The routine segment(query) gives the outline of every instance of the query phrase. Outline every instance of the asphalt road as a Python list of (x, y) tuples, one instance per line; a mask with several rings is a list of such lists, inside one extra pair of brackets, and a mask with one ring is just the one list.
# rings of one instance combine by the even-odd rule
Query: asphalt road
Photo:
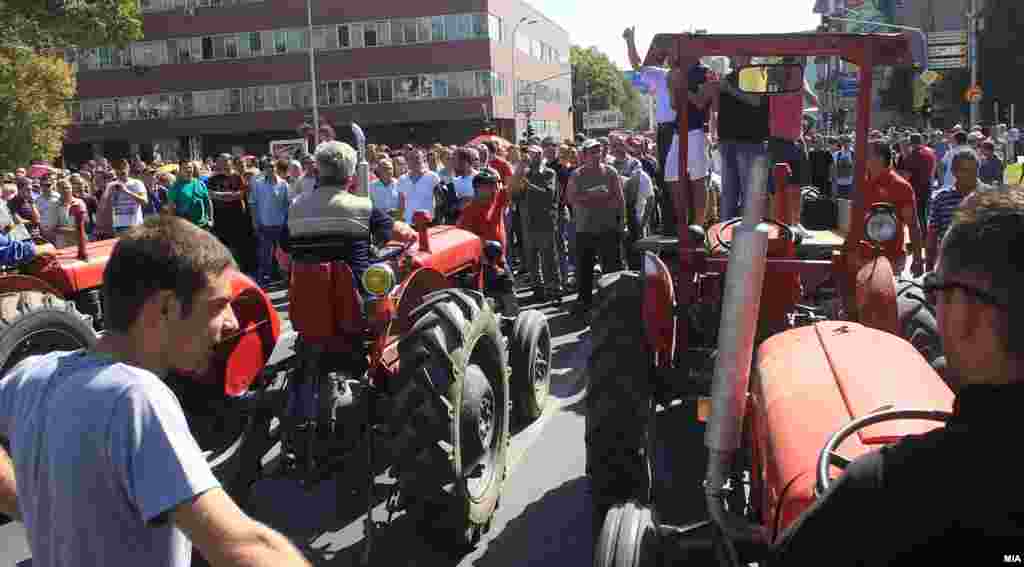
[[(428, 565), (433, 567), (527, 565), (586, 565), (591, 563), (593, 539), (590, 528), (591, 511), (585, 476), (583, 397), (585, 393), (585, 377), (582, 371), (589, 351), (588, 330), (567, 313), (570, 302), (563, 307), (537, 306), (548, 316), (552, 331), (553, 349), (551, 400), (542, 418), (513, 436), (509, 454), (510, 472), (492, 530), (473, 551), (455, 553), (432, 546), (400, 512), (388, 526), (378, 530), (372, 565)], [(335, 482), (324, 482), (309, 492), (288, 479), (269, 479), (256, 482), (248, 513), (287, 535), (317, 566), (356, 565), (363, 549), (365, 507), (361, 498), (342, 509), (336, 509)], [(0, 565), (30, 566), (30, 555), (21, 523), (0, 526)], [(282, 291), (271, 294), (279, 310), (286, 314), (287, 300)], [(283, 340), (274, 353), (274, 359), (290, 354), (291, 341)], [(383, 503), (373, 513), (378, 522), (387, 518)], [(377, 483), (391, 482), (382, 474)]]

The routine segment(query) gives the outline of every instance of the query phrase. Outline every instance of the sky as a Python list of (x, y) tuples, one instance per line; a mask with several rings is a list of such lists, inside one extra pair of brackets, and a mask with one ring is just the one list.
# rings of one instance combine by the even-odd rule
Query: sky
[[(622, 69), (629, 69), (626, 45), (621, 33), (628, 26), (635, 26), (637, 48), (642, 58), (656, 33), (676, 33), (705, 28), (710, 33), (781, 33), (807, 31), (816, 28), (820, 22), (820, 15), (811, 13), (815, 0), (525, 0), (569, 32), (571, 44), (586, 47), (595, 46), (607, 55)], [(529, 36), (529, 30), (524, 27), (519, 30)]]

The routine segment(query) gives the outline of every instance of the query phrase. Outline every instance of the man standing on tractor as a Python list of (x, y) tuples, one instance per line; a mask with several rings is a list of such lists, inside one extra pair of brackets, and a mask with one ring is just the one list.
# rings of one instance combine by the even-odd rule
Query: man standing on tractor
[(894, 275), (900, 276), (906, 266), (905, 227), (909, 228), (912, 260), (911, 272), (915, 278), (923, 274), (924, 264), (922, 255), (923, 247), (922, 231), (919, 224), (914, 189), (910, 184), (893, 170), (892, 165), (894, 157), (892, 147), (884, 142), (872, 142), (869, 146), (867, 166), (867, 183), (863, 185), (863, 190), (854, 195), (849, 234), (844, 243), (847, 254), (857, 258), (859, 245), (864, 236), (866, 228), (864, 224), (870, 207), (875, 204), (885, 202), (893, 205), (896, 209), (897, 227), (895, 237), (883, 244), (884, 251), (892, 266)]
[(213, 566), (254, 565), (309, 566), (297, 549), (282, 535), (248, 517), (223, 490), (189, 428), (179, 400), (163, 379), (172, 368), (201, 375), (209, 367), (214, 347), (239, 329), (232, 307), (232, 272), (237, 269), (229, 250), (211, 234), (176, 216), (158, 215), (120, 236), (103, 275), (106, 333), (93, 348), (27, 357), (0, 381), (0, 436), (10, 440), (11, 457), (0, 447), (0, 512), (24, 521), (35, 565), (161, 565), (185, 567), (190, 564), (193, 544)]
[[(1000, 473), (1019, 470), (1024, 463), (1018, 451), (1007, 448), (1007, 425), (1024, 405), (1024, 348), (1021, 341), (1024, 307), (1019, 291), (1024, 285), (1024, 273), (1019, 248), (1024, 239), (1024, 191), (1015, 187), (978, 192), (965, 199), (943, 241), (936, 271), (925, 277), (924, 288), (935, 307), (947, 363), (944, 379), (956, 395), (951, 418), (941, 427), (865, 454), (846, 467), (842, 476), (780, 537), (776, 549), (779, 565), (849, 565), (946, 564), (966, 550), (980, 563), (1003, 561), (1003, 553), (1019, 553), (1024, 536), (1024, 488), (1017, 482), (1002, 482), (991, 496), (985, 490)], [(849, 546), (850, 526), (855, 527), (858, 545)]]
[(304, 242), (330, 242), (330, 245), (320, 247), (315, 254), (320, 261), (343, 260), (349, 265), (362, 293), (362, 275), (371, 264), (371, 242), (384, 243), (394, 238), (404, 242), (411, 242), (417, 238), (415, 231), (405, 223), (393, 220), (386, 211), (374, 207), (370, 197), (356, 195), (350, 190), (354, 188), (353, 177), (358, 161), (357, 152), (347, 143), (331, 141), (319, 145), (316, 155), (318, 170), (318, 186), (313, 192), (301, 194), (291, 206), (281, 240), (281, 248), (290, 254), (295, 246)]
[(574, 310), (578, 315), (588, 312), (592, 305), (594, 262), (598, 256), (603, 273), (609, 273), (622, 270), (622, 240), (625, 204), (621, 181), (617, 171), (603, 163), (601, 144), (596, 140), (590, 139), (582, 144), (583, 155), (582, 166), (574, 172), (567, 185), (567, 199), (574, 208), (576, 225), (577, 272), (578, 298)]

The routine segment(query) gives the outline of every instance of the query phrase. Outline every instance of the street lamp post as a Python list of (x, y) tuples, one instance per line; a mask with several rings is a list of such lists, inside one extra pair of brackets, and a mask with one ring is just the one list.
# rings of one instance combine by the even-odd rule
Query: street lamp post
[(306, 0), (308, 40), (309, 54), (310, 80), (312, 92), (313, 134), (313, 144), (314, 152), (318, 142), (319, 126), (320, 128), (318, 109), (318, 93), (315, 63), (315, 51), (313, 37), (312, 14), (312, 0)]
[(518, 55), (517, 50), (517, 32), (519, 27), (524, 24), (529, 25), (538, 23), (538, 20), (524, 15), (513, 28), (512, 39), (513, 58), (512, 65), (513, 87), (514, 92), (513, 119), (515, 133), (514, 137), (518, 143), (519, 136), (518, 119), (518, 78), (516, 72), (516, 63)]

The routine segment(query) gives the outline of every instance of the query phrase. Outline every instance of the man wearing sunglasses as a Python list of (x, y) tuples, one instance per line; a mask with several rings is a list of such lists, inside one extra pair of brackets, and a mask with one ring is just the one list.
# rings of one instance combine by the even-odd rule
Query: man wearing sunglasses
[[(1003, 562), (1003, 554), (1019, 554), (1024, 537), (1024, 489), (1015, 479), (999, 482), (1000, 477), (1015, 476), (1024, 462), (1013, 436), (1024, 399), (1024, 303), (1018, 291), (1024, 286), (1024, 261), (1019, 254), (1024, 238), (1024, 190), (1016, 187), (979, 191), (964, 200), (943, 240), (936, 271), (925, 277), (925, 289), (936, 306), (938, 323), (948, 365), (944, 378), (956, 395), (952, 416), (945, 426), (863, 455), (848, 466), (832, 488), (781, 536), (776, 549), (780, 565), (818, 565), (826, 556), (828, 565), (946, 564), (962, 550), (969, 550), (973, 565)], [(848, 545), (853, 536), (859, 545)]]

